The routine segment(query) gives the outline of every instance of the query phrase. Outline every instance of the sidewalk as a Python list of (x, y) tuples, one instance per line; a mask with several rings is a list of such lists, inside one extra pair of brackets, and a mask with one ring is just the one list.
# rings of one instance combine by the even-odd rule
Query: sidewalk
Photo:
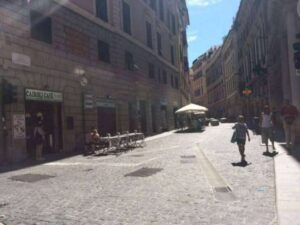
[(278, 216), (279, 225), (300, 225), (300, 162), (298, 157), (300, 152), (300, 147), (299, 145), (293, 155), (289, 155), (286, 150), (281, 145), (277, 143), (276, 148), (279, 154), (274, 158), (275, 167), (276, 185), (276, 196)]

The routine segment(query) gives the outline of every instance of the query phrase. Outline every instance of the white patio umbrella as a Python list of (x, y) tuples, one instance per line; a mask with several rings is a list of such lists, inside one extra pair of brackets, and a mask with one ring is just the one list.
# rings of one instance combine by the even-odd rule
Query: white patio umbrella
[(194, 113), (205, 112), (209, 110), (206, 107), (194, 104), (191, 103), (191, 104), (185, 106), (176, 111), (176, 114), (183, 113)]

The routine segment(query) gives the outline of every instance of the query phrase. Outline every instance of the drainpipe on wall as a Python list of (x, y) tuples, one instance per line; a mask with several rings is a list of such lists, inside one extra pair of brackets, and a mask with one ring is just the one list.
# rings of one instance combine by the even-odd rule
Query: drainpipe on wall
[(298, 0), (297, 11), (299, 18), (300, 16), (300, 0)]
[(1, 164), (4, 158), (4, 144), (3, 146), (4, 141), (4, 137), (3, 134), (4, 136), (3, 127), (3, 106), (4, 108), (3, 99), (3, 79), (0, 73), (0, 162)]

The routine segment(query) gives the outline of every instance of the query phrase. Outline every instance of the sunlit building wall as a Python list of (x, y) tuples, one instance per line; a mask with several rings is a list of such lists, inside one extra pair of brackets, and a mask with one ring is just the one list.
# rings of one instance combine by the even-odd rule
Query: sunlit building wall
[[(83, 150), (84, 134), (92, 127), (96, 127), (102, 135), (138, 130), (148, 135), (172, 129), (176, 126), (175, 110), (188, 101), (188, 86), (183, 84), (188, 78), (183, 66), (187, 51), (187, 44), (182, 44), (186, 27), (188, 23), (188, 13), (186, 9), (185, 1), (173, 0), (98, 0), (94, 1), (78, 0), (36, 0), (26, 1), (22, 0), (10, 1), (0, 0), (0, 78), (17, 86), (17, 102), (3, 106), (5, 131), (1, 138), (3, 145), (0, 152), (1, 158), (7, 161), (17, 161), (34, 156), (34, 148), (32, 144), (32, 132), (37, 120), (42, 119), (47, 133), (47, 143), (43, 153), (57, 153)], [(25, 134), (16, 131), (15, 122), (21, 122), (24, 116)], [(184, 54), (180, 58), (180, 48)]]

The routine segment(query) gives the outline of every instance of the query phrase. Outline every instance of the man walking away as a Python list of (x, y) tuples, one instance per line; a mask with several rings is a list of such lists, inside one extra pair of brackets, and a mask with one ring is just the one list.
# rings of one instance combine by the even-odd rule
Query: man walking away
[(250, 143), (250, 137), (247, 126), (245, 122), (244, 116), (240, 115), (238, 117), (238, 123), (235, 124), (233, 128), (234, 129), (236, 130), (236, 139), (238, 147), (241, 157), (241, 162), (245, 164), (248, 162), (245, 160), (246, 154), (245, 156), (245, 151), (246, 135), (248, 136), (248, 140)]
[(285, 103), (281, 110), (281, 114), (283, 121), (284, 128), (285, 134), (286, 146), (289, 151), (291, 151), (293, 150), (295, 146), (296, 126), (296, 120), (299, 113), (297, 108), (293, 105), (289, 103), (291, 102), (289, 100), (285, 100)]
[(266, 153), (269, 153), (268, 142), (269, 138), (272, 144), (273, 152), (274, 153), (275, 153), (274, 138), (274, 130), (273, 126), (272, 115), (270, 111), (270, 109), (268, 105), (267, 104), (264, 108), (264, 110), (261, 115), (260, 122), (262, 133), (263, 141), (266, 145)]

